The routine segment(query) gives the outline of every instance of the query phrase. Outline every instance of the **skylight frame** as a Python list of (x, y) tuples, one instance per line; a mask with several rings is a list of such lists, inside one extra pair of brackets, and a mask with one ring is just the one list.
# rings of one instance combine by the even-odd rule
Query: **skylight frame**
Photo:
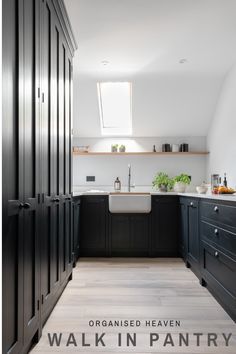
[[(132, 136), (132, 87), (132, 83), (128, 81), (108, 81), (104, 82), (98, 82), (97, 85), (98, 100), (99, 110), (100, 122), (101, 134), (104, 136)], [(116, 126), (106, 126), (105, 122), (103, 106), (105, 98), (103, 97), (102, 96), (102, 89), (101, 89), (103, 84), (128, 84), (129, 88), (129, 111), (128, 115), (129, 117), (129, 121), (127, 125), (123, 126), (123, 127), (118, 125)]]

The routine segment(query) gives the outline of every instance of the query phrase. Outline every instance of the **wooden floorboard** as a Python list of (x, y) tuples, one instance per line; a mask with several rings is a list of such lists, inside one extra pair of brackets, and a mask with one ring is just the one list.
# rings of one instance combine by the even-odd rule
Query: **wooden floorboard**
[[(165, 258), (159, 259), (132, 258), (128, 259), (124, 258), (95, 259), (81, 258), (73, 272), (73, 279), (68, 285), (44, 327), (42, 337), (37, 345), (33, 348), (32, 353), (88, 353), (174, 353), (204, 354), (213, 353), (236, 353), (236, 325), (207, 290), (200, 285), (198, 280), (192, 272), (186, 268), (182, 260)], [(90, 327), (88, 323), (92, 320), (140, 320), (141, 326), (135, 327)], [(145, 320), (175, 320), (180, 321), (180, 327), (150, 327), (145, 325)], [(127, 347), (125, 342), (120, 348), (117, 343), (118, 333), (122, 333), (123, 343), (128, 332), (132, 334), (136, 331), (137, 347)], [(49, 347), (48, 333), (62, 333), (62, 344), (58, 347)], [(95, 333), (106, 333), (104, 337), (105, 346), (94, 347)], [(179, 333), (189, 333), (189, 341), (191, 346), (179, 346)], [(207, 345), (207, 333), (217, 333), (217, 347)], [(65, 346), (69, 333), (74, 333), (77, 343), (77, 347), (73, 345)], [(149, 347), (150, 333), (159, 333), (159, 340)], [(227, 348), (221, 333), (232, 333), (232, 337)], [(92, 345), (89, 347), (81, 347), (82, 333), (86, 333), (86, 341)], [(174, 344), (163, 345), (167, 333), (171, 334)], [(196, 346), (196, 338), (192, 333), (203, 333), (200, 346)]]

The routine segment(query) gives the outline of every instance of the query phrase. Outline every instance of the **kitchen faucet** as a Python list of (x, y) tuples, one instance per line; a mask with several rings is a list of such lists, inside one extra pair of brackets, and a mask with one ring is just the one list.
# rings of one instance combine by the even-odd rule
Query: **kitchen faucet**
[(128, 192), (132, 191), (131, 190), (131, 187), (133, 188), (136, 186), (134, 185), (131, 186), (131, 168), (131, 164), (128, 164)]
[(132, 165), (128, 164), (128, 192), (130, 192), (131, 188), (131, 166)]

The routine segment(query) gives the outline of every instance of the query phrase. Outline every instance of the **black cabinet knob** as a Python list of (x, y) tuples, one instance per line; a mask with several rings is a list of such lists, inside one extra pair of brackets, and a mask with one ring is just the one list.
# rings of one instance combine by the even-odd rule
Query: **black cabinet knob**
[(219, 257), (219, 253), (216, 251), (215, 251), (214, 255), (217, 259)]
[(193, 207), (194, 205), (193, 201), (192, 203), (191, 201), (190, 206)]
[(215, 206), (214, 209), (215, 212), (218, 212), (219, 210), (218, 206)]
[(219, 230), (217, 229), (214, 230), (215, 235), (219, 235)]

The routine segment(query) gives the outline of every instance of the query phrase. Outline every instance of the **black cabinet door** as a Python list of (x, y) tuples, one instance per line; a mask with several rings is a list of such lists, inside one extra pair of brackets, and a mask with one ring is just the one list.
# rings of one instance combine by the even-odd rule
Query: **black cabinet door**
[(81, 255), (86, 256), (106, 256), (108, 251), (107, 246), (107, 227), (108, 205), (108, 200), (107, 196), (82, 196), (81, 203), (81, 236), (80, 251)]
[(41, 1), (41, 98), (41, 124), (43, 133), (41, 139), (41, 164), (42, 178), (41, 182), (42, 198), (42, 211), (41, 236), (41, 289), (42, 315), (43, 321), (46, 319), (53, 305), (54, 299), (54, 294), (58, 291), (60, 284), (60, 266), (59, 262), (60, 258), (59, 250), (60, 210), (58, 191), (58, 178), (57, 174), (58, 168), (58, 117), (59, 113), (58, 106), (58, 87), (59, 83), (57, 50), (58, 42), (58, 34), (55, 27), (55, 17), (51, 7), (51, 1)]
[(187, 204), (185, 198), (180, 198), (179, 203), (179, 252), (183, 259), (186, 260), (187, 244), (187, 238), (188, 240), (187, 233)]
[(149, 250), (149, 214), (110, 214), (110, 256), (148, 256)]
[(135, 215), (131, 216), (130, 221), (130, 229), (131, 233), (130, 238), (130, 247), (132, 251), (132, 254), (138, 256), (148, 256), (149, 252), (149, 214), (142, 214), (144, 215), (138, 214), (140, 215)]
[(111, 256), (119, 255), (117, 256), (128, 254), (130, 253), (131, 241), (131, 231), (130, 218), (128, 215), (112, 214), (110, 216), (110, 248)]
[(199, 252), (199, 206), (198, 208), (199, 202), (195, 199), (188, 199), (187, 202), (187, 238), (188, 236), (187, 243), (187, 261), (190, 265), (194, 272), (199, 276), (200, 272), (199, 259), (200, 259)]
[(73, 253), (73, 229), (71, 189), (71, 111), (70, 107), (71, 103), (71, 76), (72, 68), (71, 59), (67, 45), (61, 29), (60, 29), (58, 54), (59, 66), (59, 76), (60, 80), (59, 85), (59, 135), (58, 139), (59, 149), (59, 194), (61, 202), (60, 219), (61, 224), (60, 231), (60, 268), (61, 284), (65, 282), (72, 270), (73, 262), (72, 251)]
[(23, 129), (19, 130), (18, 127), (22, 126), (23, 122), (19, 120), (18, 109), (18, 63), (16, 59), (18, 56), (18, 47), (19, 41), (17, 36), (18, 30), (18, 21), (17, 2), (13, 0), (4, 0), (2, 10), (3, 14), (2, 18), (3, 24), (2, 63), (3, 68), (2, 75), (2, 113), (3, 119), (2, 128), (4, 133), (2, 136), (3, 159), (2, 164), (3, 178), (2, 199), (3, 220), (2, 241), (2, 282), (3, 290), (2, 294), (3, 298), (2, 314), (3, 318), (3, 353), (19, 354), (23, 346), (23, 247), (23, 210), (19, 208), (23, 198), (23, 152), (21, 143), (23, 139)]
[(177, 256), (178, 252), (178, 197), (166, 196), (152, 196), (152, 231), (151, 244), (150, 255), (155, 256)]
[(57, 299), (56, 295), (67, 280), (72, 270), (73, 259), (72, 258), (72, 235), (72, 212), (71, 189), (71, 93), (72, 68), (71, 58), (59, 20), (56, 15), (54, 7), (50, 0), (41, 1), (41, 81), (41, 111), (42, 131), (43, 131), (41, 143), (41, 163), (42, 179), (41, 183), (42, 193), (42, 215), (43, 221), (42, 226), (41, 249), (41, 295), (42, 303), (43, 321), (46, 319)]
[[(19, 353), (21, 349), (27, 347), (39, 328), (39, 233), (38, 226), (40, 211), (40, 204), (39, 195), (40, 191), (39, 176), (39, 114), (37, 97), (38, 71), (39, 66), (37, 29), (39, 16), (38, 2), (25, 0), (24, 1), (12, 2), (4, 1), (4, 18), (6, 22), (2, 27), (8, 32), (3, 35), (4, 39), (3, 46), (7, 39), (6, 47), (4, 47), (3, 64), (4, 86), (7, 81), (7, 86), (3, 91), (3, 111), (4, 115), (3, 124), (5, 137), (3, 155), (3, 206), (4, 210), (3, 219), (3, 317), (4, 324), (3, 341), (3, 352)], [(7, 29), (9, 23), (12, 30)]]
[(39, 17), (39, 9), (37, 0), (24, 0), (22, 8), (24, 16), (28, 20), (19, 23), (19, 32), (23, 34), (23, 45), (19, 50), (19, 54), (23, 54), (19, 62), (23, 64), (19, 69), (19, 74), (23, 79), (20, 89), (23, 93), (19, 98), (19, 114), (24, 122), (23, 132), (24, 136), (23, 150), (24, 158), (24, 229), (24, 307), (24, 347), (29, 343), (38, 329), (39, 325), (39, 264), (40, 256), (39, 241), (40, 189), (40, 183), (39, 174), (40, 168), (39, 164), (40, 148), (40, 143), (39, 139), (40, 135), (39, 104), (37, 91), (39, 72), (39, 39), (38, 35)]

